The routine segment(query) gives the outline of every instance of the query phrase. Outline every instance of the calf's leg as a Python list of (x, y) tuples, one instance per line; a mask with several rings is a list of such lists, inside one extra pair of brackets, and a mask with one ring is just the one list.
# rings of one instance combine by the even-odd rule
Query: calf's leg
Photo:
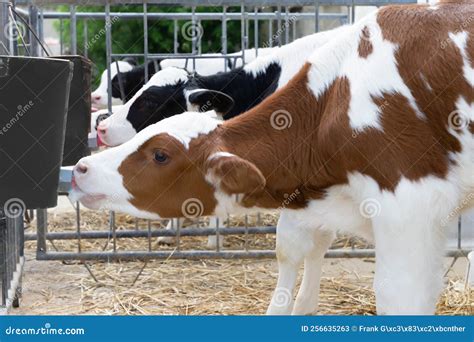
[(332, 231), (320, 230), (319, 229), (314, 232), (313, 239), (314, 243), (313, 248), (304, 259), (304, 271), (302, 283), (297, 296), (292, 314), (295, 315), (308, 315), (316, 312), (319, 302), (320, 285), (322, 270), (322, 265), (325, 253), (326, 253), (335, 237), (335, 233)]
[(313, 241), (312, 237), (314, 232), (299, 223), (289, 211), (282, 210), (277, 226), (277, 232), (276, 251), (278, 263), (278, 272), (279, 272), (277, 285), (272, 297), (271, 302), (267, 310), (267, 315), (289, 315), (292, 311), (294, 302), (293, 298), (293, 294), (296, 283), (299, 268), (305, 258), (313, 248)]
[(374, 227), (376, 250), (376, 273), (374, 281), (378, 314), (393, 315), (426, 315), (434, 314), (436, 305), (442, 286), (442, 257), (444, 250), (444, 236), (442, 228), (435, 220), (430, 220), (430, 212), (404, 216), (400, 211), (399, 215), (389, 215), (393, 217), (374, 219)]

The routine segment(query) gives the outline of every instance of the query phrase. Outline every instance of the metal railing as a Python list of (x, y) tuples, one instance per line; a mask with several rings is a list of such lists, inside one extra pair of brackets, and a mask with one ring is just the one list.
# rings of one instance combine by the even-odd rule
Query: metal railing
[(22, 271), (25, 259), (24, 256), (24, 236), (23, 213), (19, 212), (10, 217), (6, 216), (4, 212), (0, 210), (0, 315), (5, 314), (13, 307), (18, 307), (21, 294)]

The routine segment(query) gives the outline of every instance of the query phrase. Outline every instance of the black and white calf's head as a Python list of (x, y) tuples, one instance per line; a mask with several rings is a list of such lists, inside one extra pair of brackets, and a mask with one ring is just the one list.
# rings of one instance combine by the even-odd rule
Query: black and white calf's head
[(188, 80), (189, 74), (185, 69), (171, 67), (162, 70), (153, 75), (147, 84), (142, 87), (130, 100), (111, 116), (99, 123), (97, 129), (100, 139), (105, 145), (112, 146), (119, 145), (132, 138), (135, 134), (151, 124), (173, 115), (181, 113), (186, 110), (186, 103), (183, 90), (185, 84)]
[[(242, 68), (209, 76), (203, 76), (195, 74), (184, 77), (183, 72), (179, 73), (175, 67), (173, 72), (164, 69), (156, 74), (147, 84), (140, 93), (135, 96), (125, 105), (123, 110), (105, 121), (101, 124), (99, 132), (102, 142), (110, 146), (115, 146), (126, 142), (135, 134), (150, 125), (158, 122), (166, 118), (186, 111), (205, 112), (213, 110), (222, 118), (229, 119), (251, 108), (259, 103), (265, 98), (276, 90), (281, 70), (280, 65), (276, 62), (269, 62), (258, 72), (248, 71)], [(170, 78), (169, 74), (180, 75), (171, 82), (161, 82), (166, 73), (166, 78)]]
[[(112, 98), (121, 98), (125, 102), (130, 100), (145, 84), (145, 65), (139, 65), (128, 71), (123, 69), (112, 78)], [(148, 62), (146, 66), (148, 71), (148, 77), (149, 79), (157, 72), (161, 69), (159, 60)]]
[[(101, 77), (100, 83), (96, 90), (95, 89), (91, 94), (92, 107), (104, 108), (107, 106), (108, 96), (108, 78), (107, 69), (102, 72)], [(118, 61), (116, 62), (112, 62), (109, 68), (111, 72), (111, 77), (112, 79), (117, 75), (118, 71), (123, 72), (127, 72), (133, 69), (134, 65), (129, 61)], [(120, 96), (115, 96), (112, 93), (113, 104), (122, 104)]]

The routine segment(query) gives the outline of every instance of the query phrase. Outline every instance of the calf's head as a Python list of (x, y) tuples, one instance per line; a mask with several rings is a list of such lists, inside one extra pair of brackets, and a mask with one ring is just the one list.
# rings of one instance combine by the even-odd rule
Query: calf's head
[(188, 72), (183, 69), (170, 67), (162, 70), (157, 73), (118, 111), (108, 118), (100, 122), (98, 126), (98, 133), (102, 142), (109, 146), (117, 146), (131, 139), (135, 134), (151, 124), (165, 118), (185, 111), (186, 106), (183, 94), (183, 87), (188, 78)]
[(129, 140), (138, 132), (151, 125), (171, 116), (182, 113), (188, 110), (203, 112), (215, 110), (222, 116), (228, 112), (234, 105), (234, 99), (221, 91), (200, 88), (195, 80), (198, 76), (191, 76), (183, 69), (170, 67), (162, 70), (155, 74), (145, 86), (130, 99), (120, 111), (101, 123), (99, 130), (101, 141), (110, 146), (116, 146)]
[[(91, 94), (91, 101), (93, 106), (102, 107), (107, 106), (108, 96), (108, 76), (107, 69), (102, 72), (99, 86)], [(112, 63), (109, 67), (111, 74), (112, 79), (117, 76), (118, 70), (121, 72), (126, 72), (131, 70), (134, 66), (127, 61), (118, 61)], [(113, 93), (111, 97), (120, 100), (120, 96)]]
[(143, 130), (128, 142), (100, 153), (81, 159), (74, 168), (73, 189), (70, 195), (72, 200), (78, 200), (91, 209), (106, 209), (119, 211), (144, 218), (194, 217), (213, 214), (218, 210), (221, 214), (228, 201), (237, 195), (241, 196), (263, 190), (265, 179), (257, 167), (251, 162), (225, 151), (225, 147), (219, 145), (219, 133), (221, 121), (216, 118), (215, 112), (202, 113), (188, 112), (166, 119)]

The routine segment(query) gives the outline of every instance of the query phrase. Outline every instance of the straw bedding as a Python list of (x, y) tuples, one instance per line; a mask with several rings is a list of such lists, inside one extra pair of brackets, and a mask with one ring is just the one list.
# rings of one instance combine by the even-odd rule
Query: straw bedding
[[(109, 263), (99, 262), (87, 262), (91, 274), (77, 261), (71, 266), (54, 261), (56, 272), (44, 276), (44, 289), (38, 289), (43, 283), (35, 281), (34, 288), (41, 294), (27, 314), (125, 314), (130, 315), (153, 314), (209, 315), (224, 314), (236, 315), (245, 314), (264, 314), (276, 282), (277, 266), (274, 260), (157, 260), (146, 263), (138, 261)], [(341, 266), (342, 260), (326, 260), (323, 268), (326, 277), (322, 278), (319, 314), (346, 315), (375, 315), (375, 299), (371, 284), (373, 277), (372, 271), (357, 273)], [(460, 277), (454, 276), (446, 280), (446, 287), (438, 305), (437, 313), (445, 315), (474, 315), (474, 289), (468, 289)], [(94, 212), (83, 212), (81, 230), (94, 230), (107, 225), (107, 215)], [(75, 230), (74, 214), (50, 216), (49, 231)], [(249, 247), (253, 249), (273, 249), (275, 242), (273, 235), (250, 236)], [(119, 250), (147, 250), (148, 244), (147, 239), (120, 239), (116, 245)], [(206, 237), (182, 237), (182, 249), (206, 249)], [(82, 250), (111, 250), (105, 240), (82, 240), (81, 244)], [(361, 240), (340, 236), (333, 246), (339, 248), (352, 246), (366, 248), (368, 244)], [(48, 248), (73, 251), (77, 250), (77, 240), (57, 241)], [(121, 215), (116, 218), (117, 229), (128, 229), (136, 227), (134, 219), (125, 215)], [(242, 249), (244, 244), (243, 237), (226, 237), (225, 249)], [(277, 215), (268, 214), (261, 217), (261, 225), (272, 225), (276, 223)], [(54, 281), (61, 283), (62, 292), (54, 293), (46, 288)], [(246, 224), (244, 218), (232, 217), (230, 225), (239, 226)], [(174, 249), (174, 246), (163, 246), (153, 241), (153, 250)], [(373, 269), (373, 258), (357, 262), (368, 265), (369, 270)], [(27, 250), (35, 250), (34, 242), (27, 242)], [(255, 224), (256, 217), (250, 217), (248, 223)], [(157, 229), (160, 224), (154, 221), (152, 229)], [(58, 296), (62, 298), (60, 304), (53, 299)], [(72, 267), (83, 272), (70, 272)], [(146, 229), (143, 221), (139, 229)], [(24, 276), (28, 281), (28, 273)]]

